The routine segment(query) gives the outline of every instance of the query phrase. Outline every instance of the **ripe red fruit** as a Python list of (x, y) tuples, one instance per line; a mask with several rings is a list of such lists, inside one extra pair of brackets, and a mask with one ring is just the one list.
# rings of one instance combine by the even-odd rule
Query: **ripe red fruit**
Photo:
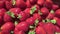
[(11, 9), (13, 7), (11, 2), (7, 1), (5, 1), (5, 6), (7, 10)]
[(54, 5), (53, 3), (52, 8), (54, 10), (55, 10), (59, 8), (59, 5)]
[(20, 21), (24, 21), (27, 17), (27, 15), (23, 12), (21, 12), (19, 13), (17, 19), (18, 17)]
[(1, 31), (1, 34), (10, 34), (10, 32), (8, 31)]
[(20, 31), (24, 31), (24, 32), (28, 31), (28, 24), (25, 22), (21, 22), (17, 25), (16, 26), (14, 32), (15, 33), (19, 32)]
[(44, 27), (38, 26), (36, 29), (36, 34), (46, 34), (46, 31), (42, 28)]
[(25, 32), (21, 31), (20, 31), (16, 34), (25, 34)]
[(31, 17), (26, 20), (26, 21), (29, 25), (33, 25), (35, 21), (36, 20), (32, 17)]
[(44, 28), (47, 33), (48, 34), (54, 34), (55, 30), (55, 28), (53, 24), (51, 23), (46, 23), (44, 26)]
[(46, 18), (47, 19), (53, 19), (55, 15), (53, 10), (52, 9)]
[(37, 4), (40, 6), (42, 6), (45, 2), (45, 0), (37, 0)]
[(18, 14), (22, 11), (21, 10), (20, 8), (12, 8), (8, 11), (12, 12), (17, 18)]
[(31, 8), (32, 5), (30, 4), (29, 0), (27, 0), (26, 3), (27, 7), (30, 8)]
[(37, 3), (37, 0), (29, 0), (29, 2), (33, 5)]
[(14, 30), (14, 24), (11, 22), (7, 22), (1, 26), (1, 31), (10, 31)]
[(37, 18), (40, 22), (41, 18), (40, 14), (35, 13), (34, 15), (33, 13), (33, 17), (36, 21)]
[(0, 1), (0, 8), (4, 8), (5, 4), (4, 5), (4, 1)]
[(55, 30), (56, 32), (60, 32), (60, 28), (56, 25), (55, 26)]
[(21, 8), (23, 10), (27, 7), (26, 3), (22, 0), (15, 0), (17, 1), (12, 1), (12, 4), (16, 6), (15, 7)]
[(45, 16), (49, 14), (49, 10), (45, 7), (41, 8), (41, 9), (40, 13), (41, 12), (43, 16)]
[(6, 22), (12, 22), (13, 20), (11, 16), (6, 13), (5, 14), (3, 18), (5, 23)]
[(57, 11), (56, 9), (55, 16), (60, 18), (60, 9), (58, 9)]

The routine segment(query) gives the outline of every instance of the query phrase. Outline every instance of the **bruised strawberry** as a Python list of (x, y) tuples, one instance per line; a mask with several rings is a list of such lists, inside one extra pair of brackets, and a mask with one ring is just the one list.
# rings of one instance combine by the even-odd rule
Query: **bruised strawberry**
[(4, 8), (5, 4), (4, 5), (4, 1), (0, 1), (0, 8)]
[(54, 10), (55, 10), (59, 8), (59, 6), (58, 5), (54, 5), (53, 3), (52, 8)]
[(60, 9), (58, 9), (57, 11), (56, 9), (55, 16), (60, 18)]
[(55, 30), (55, 28), (53, 24), (51, 23), (46, 23), (44, 26), (44, 28), (47, 33), (48, 34), (54, 34)]
[(55, 32), (60, 32), (60, 28), (56, 25), (55, 26)]
[(36, 29), (36, 34), (46, 34), (46, 31), (42, 28), (44, 27), (38, 26)]
[(27, 7), (30, 8), (31, 8), (32, 5), (30, 4), (29, 0), (27, 0), (26, 3)]
[(43, 5), (45, 2), (45, 0), (37, 0), (37, 4), (40, 6), (44, 6)]
[(20, 8), (11, 8), (9, 11), (11, 12), (17, 17), (20, 12), (21, 12)]
[(53, 19), (54, 17), (54, 11), (52, 9), (46, 18), (47, 19)]
[(21, 31), (20, 31), (16, 34), (25, 34), (25, 32)]
[(9, 22), (13, 21), (12, 17), (6, 13), (5, 12), (4, 16), (3, 20), (4, 18), (4, 22)]
[(7, 10), (11, 9), (13, 7), (11, 3), (12, 2), (6, 1), (5, 0), (5, 5)]
[(27, 17), (27, 15), (23, 12), (21, 12), (19, 13), (17, 19), (18, 17), (20, 21), (24, 21)]
[(31, 17), (26, 20), (26, 21), (29, 25), (33, 25), (35, 21), (36, 20), (32, 17)]
[(20, 31), (24, 31), (24, 32), (28, 31), (28, 24), (25, 22), (21, 22), (17, 25), (16, 26), (14, 32), (15, 33), (19, 32)]
[(40, 14), (35, 13), (34, 15), (33, 13), (33, 17), (36, 21), (36, 19), (41, 20), (41, 18)]
[(29, 0), (29, 2), (33, 5), (37, 3), (37, 0)]
[(9, 31), (14, 30), (14, 24), (11, 22), (7, 22), (1, 26), (1, 31)]
[(12, 1), (12, 5), (16, 7), (21, 8), (23, 10), (27, 7), (26, 3), (22, 0), (10, 0)]

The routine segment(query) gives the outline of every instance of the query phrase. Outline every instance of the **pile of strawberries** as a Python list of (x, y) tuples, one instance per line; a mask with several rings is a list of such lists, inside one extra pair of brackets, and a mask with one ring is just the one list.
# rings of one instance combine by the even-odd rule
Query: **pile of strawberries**
[(0, 34), (60, 34), (60, 1), (58, 0), (0, 0)]

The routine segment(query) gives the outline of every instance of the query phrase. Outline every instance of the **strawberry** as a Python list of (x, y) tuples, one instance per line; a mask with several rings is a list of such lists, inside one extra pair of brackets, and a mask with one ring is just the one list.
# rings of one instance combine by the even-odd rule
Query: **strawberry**
[(5, 14), (3, 20), (4, 18), (4, 22), (8, 22), (13, 21), (12, 17), (6, 13)]
[(4, 5), (4, 1), (0, 1), (0, 8), (4, 8), (5, 4)]
[(36, 34), (46, 34), (46, 31), (42, 28), (44, 27), (38, 26), (36, 29)]
[(27, 19), (26, 18), (26, 22), (30, 25), (33, 25), (35, 21), (36, 20), (32, 17), (31, 17)]
[(11, 3), (12, 2), (6, 1), (5, 0), (5, 5), (7, 10), (11, 9), (13, 7)]
[(9, 31), (14, 30), (14, 24), (11, 22), (7, 22), (1, 26), (1, 31)]
[(37, 0), (29, 0), (29, 2), (33, 5), (37, 3)]
[(26, 3), (27, 7), (30, 8), (31, 8), (32, 5), (30, 4), (29, 0), (27, 0)]
[(18, 14), (22, 11), (21, 10), (20, 8), (12, 8), (8, 11), (12, 12), (17, 18)]
[(17, 25), (16, 26), (14, 32), (15, 33), (19, 32), (20, 31), (24, 31), (24, 32), (28, 31), (28, 24), (25, 22), (21, 22)]
[(20, 31), (16, 34), (25, 34), (25, 32), (21, 31)]
[(54, 11), (52, 9), (46, 18), (47, 19), (53, 19), (54, 17)]
[(36, 19), (41, 20), (41, 18), (40, 14), (35, 13), (34, 15), (33, 13), (33, 17), (36, 21)]
[(43, 7), (42, 9), (41, 7), (41, 12), (43, 16), (45, 16), (49, 14), (49, 10), (45, 7)]
[(27, 15), (23, 12), (21, 12), (19, 13), (17, 19), (18, 17), (20, 21), (24, 21), (27, 17)]
[(56, 10), (60, 7), (57, 5), (53, 4), (52, 7), (53, 10)]
[(13, 0), (12, 3), (13, 7), (15, 5), (17, 7), (22, 9), (23, 10), (27, 7), (26, 3), (22, 0)]
[(37, 0), (37, 4), (40, 6), (42, 6), (45, 2), (45, 0)]
[(10, 32), (6, 31), (1, 31), (1, 34), (10, 34)]
[(56, 25), (55, 26), (55, 30), (56, 32), (60, 32), (60, 28)]
[(56, 9), (55, 16), (60, 18), (60, 9), (58, 9), (57, 11)]
[(47, 33), (48, 34), (54, 34), (55, 30), (55, 28), (53, 24), (51, 23), (46, 23), (43, 28), (44, 28)]
[(53, 0), (46, 0), (45, 3), (45, 5), (43, 5), (50, 9), (52, 9), (53, 2), (51, 1)]

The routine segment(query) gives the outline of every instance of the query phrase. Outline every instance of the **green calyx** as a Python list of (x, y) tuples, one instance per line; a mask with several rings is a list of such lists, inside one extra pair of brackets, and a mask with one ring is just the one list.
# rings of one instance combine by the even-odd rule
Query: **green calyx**
[(14, 24), (15, 24), (15, 27), (18, 23), (16, 20)]
[(15, 17), (14, 13), (13, 13), (9, 11), (6, 13), (13, 18), (15, 18)]
[(42, 22), (45, 22), (45, 20), (42, 20)]
[(13, 7), (16, 3), (16, 0), (12, 0)]
[(50, 13), (54, 14), (54, 10), (51, 10)]
[(38, 14), (42, 15), (42, 13), (39, 9), (38, 12)]
[(36, 27), (39, 22), (39, 20), (37, 18), (35, 21), (35, 25)]
[(33, 14), (35, 11), (36, 10), (36, 6), (35, 6), (31, 8), (30, 13), (31, 14)]
[(50, 19), (46, 19), (46, 22), (50, 22)]
[(29, 31), (28, 34), (35, 34), (35, 31)]
[(22, 18), (22, 17), (19, 13), (17, 18), (19, 19)]
[(36, 28), (34, 26), (30, 26), (30, 29)]
[(51, 23), (56, 24), (56, 20), (51, 20)]

